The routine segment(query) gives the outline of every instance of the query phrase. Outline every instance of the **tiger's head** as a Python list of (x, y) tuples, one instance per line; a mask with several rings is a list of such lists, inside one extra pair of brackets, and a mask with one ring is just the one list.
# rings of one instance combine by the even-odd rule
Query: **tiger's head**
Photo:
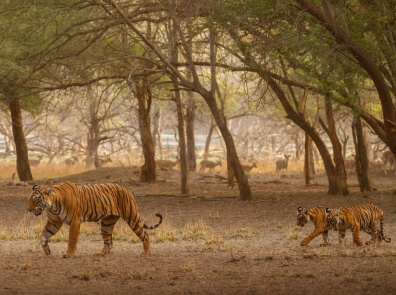
[(41, 186), (37, 185), (33, 185), (33, 191), (30, 196), (29, 199), (28, 211), (34, 213), (37, 217), (41, 215), (45, 208), (49, 205), (50, 205), (50, 201), (48, 198), (52, 190), (51, 186), (45, 189), (39, 187)]
[(297, 212), (297, 226), (303, 227), (309, 220), (310, 222), (310, 217), (307, 209), (302, 207), (298, 207)]
[(330, 229), (337, 230), (340, 222), (339, 215), (339, 209), (326, 208), (326, 221), (327, 225)]

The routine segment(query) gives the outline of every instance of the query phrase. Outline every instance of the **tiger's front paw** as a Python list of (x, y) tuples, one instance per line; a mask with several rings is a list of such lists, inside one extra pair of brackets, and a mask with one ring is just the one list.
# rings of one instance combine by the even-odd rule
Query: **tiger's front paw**
[(305, 240), (303, 240), (300, 242), (300, 246), (304, 246), (308, 245), (309, 241)]
[(75, 253), (69, 253), (67, 252), (63, 254), (62, 253), (61, 258), (69, 258), (75, 255), (73, 254)]
[(358, 247), (362, 246), (363, 243), (361, 242), (363, 241), (357, 240), (353, 242), (357, 245), (355, 246), (360, 246)]
[(331, 244), (327, 242), (325, 243), (321, 243), (320, 246), (322, 247), (326, 247), (330, 245)]

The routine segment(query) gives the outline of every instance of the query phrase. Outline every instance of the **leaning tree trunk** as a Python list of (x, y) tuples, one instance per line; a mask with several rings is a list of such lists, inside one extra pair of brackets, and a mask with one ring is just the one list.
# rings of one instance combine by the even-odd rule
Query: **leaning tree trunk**
[(324, 128), (326, 131), (332, 144), (333, 150), (333, 157), (335, 164), (335, 171), (337, 179), (339, 185), (340, 193), (345, 196), (349, 194), (347, 182), (347, 176), (345, 168), (344, 161), (342, 154), (342, 147), (338, 138), (336, 131), (336, 127), (333, 113), (332, 102), (329, 96), (330, 95), (326, 95), (324, 99), (326, 118), (327, 118), (328, 128)]
[(143, 152), (144, 160), (145, 161), (141, 168), (140, 181), (150, 183), (155, 182), (156, 178), (155, 169), (155, 154), (151, 132), (150, 113), (152, 98), (151, 92), (149, 88), (150, 87), (147, 78), (143, 80), (139, 80), (134, 83), (136, 97), (138, 102), (139, 129), (141, 140)]
[(371, 192), (372, 188), (371, 181), (369, 175), (369, 163), (367, 153), (367, 149), (364, 136), (363, 128), (360, 116), (355, 115), (354, 118), (352, 128), (354, 144), (355, 144), (356, 162), (356, 169), (360, 190), (362, 192)]
[(26, 141), (23, 130), (23, 124), (21, 110), (20, 102), (18, 98), (14, 98), (9, 102), (10, 112), (11, 112), (12, 128), (14, 139), (16, 151), (16, 165), (18, 176), (21, 181), (29, 181), (33, 180), (30, 168), (28, 156), (28, 149)]
[(207, 160), (209, 156), (209, 152), (210, 144), (214, 129), (215, 129), (216, 125), (212, 119), (206, 140), (204, 149), (203, 160)]

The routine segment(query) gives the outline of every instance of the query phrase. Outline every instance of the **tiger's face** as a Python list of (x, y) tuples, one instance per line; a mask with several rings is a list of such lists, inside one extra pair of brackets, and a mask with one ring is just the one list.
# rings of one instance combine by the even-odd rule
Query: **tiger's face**
[(297, 212), (297, 226), (303, 227), (310, 219), (310, 217), (306, 208), (300, 207), (298, 207)]
[(330, 229), (337, 230), (339, 226), (339, 224), (340, 224), (344, 223), (340, 220), (339, 213), (339, 209), (336, 209), (326, 208), (326, 222), (328, 226)]
[(43, 189), (38, 185), (34, 185), (33, 187), (33, 191), (30, 196), (29, 199), (28, 211), (34, 213), (36, 217), (40, 216), (48, 204), (48, 197), (52, 190), (52, 188)]

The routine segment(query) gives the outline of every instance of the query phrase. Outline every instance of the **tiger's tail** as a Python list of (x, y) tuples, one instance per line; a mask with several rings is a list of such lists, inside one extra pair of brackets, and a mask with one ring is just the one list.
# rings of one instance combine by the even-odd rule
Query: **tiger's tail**
[(383, 217), (381, 217), (380, 222), (380, 233), (381, 239), (388, 243), (391, 242), (391, 238), (387, 237), (385, 237), (383, 230)]
[(160, 218), (159, 222), (156, 224), (152, 226), (148, 226), (148, 225), (144, 223), (143, 228), (146, 229), (151, 230), (157, 228), (162, 222), (163, 217), (162, 216), (162, 215), (158, 213), (156, 214), (155, 215)]

